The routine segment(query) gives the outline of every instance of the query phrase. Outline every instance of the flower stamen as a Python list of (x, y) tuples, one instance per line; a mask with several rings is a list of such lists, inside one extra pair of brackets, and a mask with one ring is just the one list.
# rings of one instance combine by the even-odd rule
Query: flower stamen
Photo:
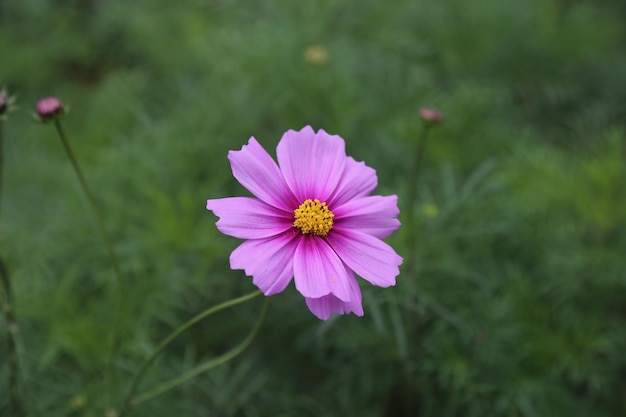
[(325, 202), (321, 202), (317, 199), (307, 199), (296, 209), (294, 211), (294, 219), (293, 226), (297, 228), (304, 234), (312, 234), (320, 236), (326, 236), (332, 228), (334, 215), (329, 209)]

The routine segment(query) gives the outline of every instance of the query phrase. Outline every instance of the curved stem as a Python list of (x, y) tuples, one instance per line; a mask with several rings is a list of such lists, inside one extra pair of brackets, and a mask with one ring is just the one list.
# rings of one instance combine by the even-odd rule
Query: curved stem
[[(217, 312), (252, 299), (262, 294), (261, 290), (224, 302), (206, 310), (197, 315), (171, 333), (155, 350), (146, 360), (142, 365), (133, 379), (132, 383), (122, 409), (118, 417), (122, 417), (124, 413), (130, 406), (138, 403), (138, 400), (133, 400), (136, 391), (140, 381), (148, 368), (171, 342), (175, 339), (182, 333), (196, 323), (205, 318)], [(252, 341), (260, 324), (260, 320), (254, 330), (251, 338), (246, 339), (244, 343), (250, 339), (248, 343)], [(229, 352), (219, 358), (213, 360), (217, 360), (229, 354)], [(262, 316), (264, 315), (266, 308), (265, 306)], [(241, 350), (245, 349), (246, 345)]]
[(97, 206), (84, 175), (74, 155), (64, 132), (59, 118), (57, 117), (54, 121), (56, 129), (69, 159), (78, 178), (83, 191), (86, 196), (93, 213), (97, 221), (100, 232), (107, 248), (108, 254), (113, 265), (116, 277), (117, 295), (118, 304), (115, 312), (111, 334), (111, 355), (107, 370), (107, 380), (110, 385), (108, 389), (109, 398), (111, 397), (112, 386), (115, 386), (113, 370), (113, 362), (115, 353), (117, 349), (118, 337), (122, 311), (124, 306), (123, 295), (123, 281), (118, 259), (115, 253), (111, 239), (104, 225), (103, 218)]
[(148, 400), (166, 391), (186, 382), (200, 374), (223, 364), (237, 356), (245, 350), (251, 343), (257, 335), (265, 317), (268, 309), (270, 298), (266, 298), (262, 311), (256, 324), (246, 339), (233, 349), (226, 353), (218, 357), (208, 361), (185, 373), (180, 376), (160, 385), (153, 389), (142, 394), (138, 395), (134, 403), (137, 404)]
[(68, 157), (80, 182), (82, 188), (88, 200), (95, 217), (96, 217), (100, 231), (107, 247), (108, 252), (114, 267), (118, 282), (120, 288), (121, 286), (122, 276), (117, 257), (113, 248), (112, 242), (104, 225), (103, 218), (96, 204), (87, 182), (67, 140), (61, 125), (59, 118), (55, 118), (55, 126), (60, 137)]

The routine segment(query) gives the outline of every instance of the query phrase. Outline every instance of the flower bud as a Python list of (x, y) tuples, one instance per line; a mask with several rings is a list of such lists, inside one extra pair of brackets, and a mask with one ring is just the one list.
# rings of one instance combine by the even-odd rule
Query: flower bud
[(421, 108), (419, 111), (419, 117), (425, 122), (432, 124), (437, 124), (441, 122), (443, 118), (443, 116), (439, 111), (428, 108)]
[(36, 106), (37, 115), (38, 115), (41, 121), (46, 121), (53, 120), (64, 112), (63, 106), (61, 102), (58, 98), (54, 97), (47, 97), (49, 98), (44, 98), (39, 101)]

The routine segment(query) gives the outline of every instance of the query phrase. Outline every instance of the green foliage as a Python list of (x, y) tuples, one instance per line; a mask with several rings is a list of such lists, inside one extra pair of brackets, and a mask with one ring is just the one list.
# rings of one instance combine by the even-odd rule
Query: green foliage
[[(532, 0), (528, 2), (368, 0), (302, 2), (260, 1), (25, 1), (0, 2), (0, 85), (17, 94), (19, 110), (4, 123), (4, 173), (0, 228), (0, 251), (14, 281), (21, 388), (29, 416), (101, 416), (118, 402), (141, 363), (170, 331), (208, 306), (252, 291), (251, 278), (229, 268), (228, 257), (238, 241), (218, 233), (204, 200), (245, 193), (232, 177), (226, 155), (253, 135), (270, 150), (285, 130), (310, 124), (346, 138), (348, 153), (378, 170), (379, 194), (399, 194), (403, 227), (387, 241), (406, 259), (396, 287), (383, 290), (363, 282), (365, 317), (341, 316), (322, 323), (313, 317), (293, 287), (274, 298), (268, 318), (253, 345), (239, 358), (141, 406), (134, 415), (305, 416), (614, 416), (626, 414), (626, 335), (624, 331), (626, 282), (626, 69), (624, 7), (619, 1)], [(122, 265), (125, 280), (120, 349), (115, 359), (116, 380), (109, 391), (104, 383), (116, 297), (113, 271), (94, 219), (52, 127), (33, 124), (29, 114), (38, 98), (54, 94), (70, 107), (64, 126), (95, 194)], [(254, 325), (262, 301), (256, 300), (199, 323), (175, 342), (148, 372), (141, 389), (147, 389), (235, 346)], [(418, 184), (409, 177), (420, 127), (416, 112), (421, 105), (442, 110), (445, 121), (431, 132)], [(8, 409), (6, 354), (0, 349), (0, 416)], [(306, 58), (309, 47), (317, 47), (327, 59)], [(419, 201), (406, 201), (415, 186)]]

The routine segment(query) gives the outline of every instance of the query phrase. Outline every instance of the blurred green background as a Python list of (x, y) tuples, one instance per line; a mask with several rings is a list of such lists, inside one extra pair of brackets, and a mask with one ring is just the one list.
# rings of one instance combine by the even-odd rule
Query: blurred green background
[[(324, 323), (314, 318), (293, 286), (275, 298), (259, 337), (241, 357), (140, 406), (133, 416), (527, 416), (626, 416), (626, 3), (620, 0), (428, 1), (323, 0), (319, 1), (5, 0), (0, 2), (0, 83), (18, 95), (18, 108), (4, 125), (4, 186), (0, 226), (0, 250), (12, 276), (19, 331), (20, 392), (29, 416), (102, 416), (118, 403), (143, 359), (179, 324), (211, 305), (253, 291), (251, 279), (229, 268), (228, 257), (239, 241), (219, 234), (205, 199), (245, 194), (233, 178), (225, 155), (254, 136), (271, 152), (285, 130), (310, 125), (344, 137), (348, 154), (378, 170), (378, 194), (399, 194), (403, 227), (387, 240), (406, 259), (395, 287), (381, 290), (363, 282), (365, 317), (339, 316)], [(113, 238), (125, 279), (122, 342), (114, 363), (118, 376), (111, 398), (105, 393), (104, 373), (110, 348), (108, 338), (116, 302), (113, 271), (94, 219), (52, 126), (37, 125), (30, 116), (39, 97), (59, 96), (71, 110), (63, 123)], [(233, 347), (255, 323), (262, 301), (257, 299), (202, 322), (177, 340), (147, 373), (143, 391)], [(416, 112), (422, 105), (443, 111), (444, 122), (432, 130), (417, 185), (409, 176), (421, 123)], [(0, 416), (9, 412), (5, 343), (0, 349)], [(406, 201), (415, 186), (419, 201)]]

